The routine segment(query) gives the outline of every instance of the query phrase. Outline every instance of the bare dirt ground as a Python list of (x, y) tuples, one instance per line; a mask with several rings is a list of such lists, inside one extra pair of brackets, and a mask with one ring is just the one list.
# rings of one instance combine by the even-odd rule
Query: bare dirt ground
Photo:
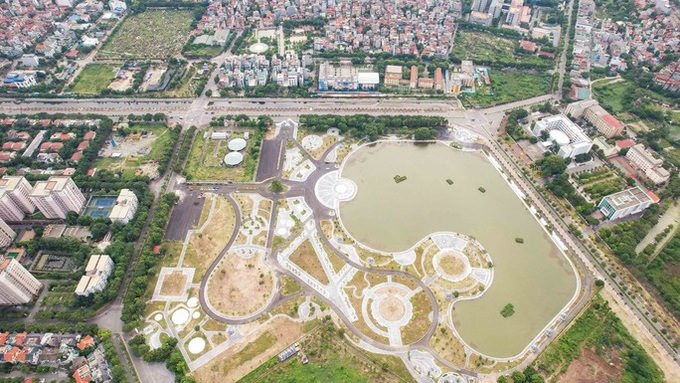
[(219, 196), (218, 197), (212, 218), (208, 223), (205, 229), (202, 233), (192, 235), (187, 249), (182, 267), (192, 267), (196, 268), (193, 281), (197, 283), (201, 281), (208, 267), (226, 246), (233, 232), (235, 224), (235, 213), (232, 205), (225, 197)]
[(616, 354), (612, 355), (611, 361), (608, 361), (590, 349), (585, 349), (580, 356), (571, 363), (564, 374), (559, 378), (558, 383), (592, 383), (619, 382), (621, 376), (620, 369), (622, 361)]
[(285, 317), (280, 316), (273, 319), (256, 331), (248, 336), (235, 346), (225, 351), (215, 358), (195, 371), (193, 375), (199, 383), (230, 382), (235, 382), (250, 372), (300, 338), (304, 324), (292, 321)]
[(389, 296), (381, 300), (379, 306), (380, 315), (384, 318), (390, 321), (396, 321), (400, 319), (404, 316), (405, 312), (405, 306), (401, 300), (393, 296)]
[(306, 271), (321, 283), (325, 285), (329, 285), (329, 280), (318, 257), (309, 240), (306, 240), (291, 254), (290, 259), (291, 261)]
[(680, 382), (680, 371), (678, 365), (666, 351), (657, 347), (658, 342), (654, 340), (651, 335), (631, 312), (622, 305), (621, 301), (615, 298), (616, 294), (609, 286), (605, 286), (601, 293), (603, 297), (607, 300), (612, 311), (617, 315), (633, 337), (637, 340), (649, 355), (657, 364), (664, 374), (667, 382)]
[(186, 284), (187, 276), (180, 271), (177, 271), (165, 276), (161, 287), (160, 294), (166, 296), (174, 296), (181, 295)]
[(453, 252), (448, 252), (439, 257), (439, 265), (445, 273), (455, 276), (461, 274), (465, 269), (465, 264), (459, 255)]
[(249, 259), (244, 259), (234, 254), (228, 254), (220, 266), (214, 272), (208, 285), (208, 297), (212, 305), (221, 312), (228, 315), (245, 315), (256, 311), (265, 304), (272, 292), (273, 280), (268, 268), (264, 266), (259, 256)]

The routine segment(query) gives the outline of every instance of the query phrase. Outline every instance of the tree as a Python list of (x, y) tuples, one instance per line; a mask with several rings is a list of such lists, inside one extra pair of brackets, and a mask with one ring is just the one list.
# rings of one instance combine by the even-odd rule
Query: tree
[(425, 127), (421, 127), (423, 128), (419, 128), (414, 131), (414, 136), (415, 140), (428, 140), (432, 139), (436, 135), (436, 131), (432, 129)]
[(108, 225), (106, 223), (102, 222), (94, 222), (90, 228), (90, 232), (94, 241), (98, 241), (104, 238), (109, 229)]
[(514, 371), (511, 376), (513, 381), (513, 383), (524, 383), (526, 379), (524, 374), (522, 372), (518, 371)]
[(535, 162), (541, 169), (541, 174), (545, 177), (553, 176), (562, 173), (566, 170), (567, 166), (567, 162), (560, 155), (551, 154)]
[(280, 193), (284, 191), (284, 187), (280, 180), (276, 179), (274, 181), (273, 179), (271, 186), (270, 185), (270, 190), (275, 193)]
[(541, 130), (540, 135), (540, 137), (542, 141), (546, 141), (548, 140), (550, 136), (548, 131), (544, 129), (545, 130)]

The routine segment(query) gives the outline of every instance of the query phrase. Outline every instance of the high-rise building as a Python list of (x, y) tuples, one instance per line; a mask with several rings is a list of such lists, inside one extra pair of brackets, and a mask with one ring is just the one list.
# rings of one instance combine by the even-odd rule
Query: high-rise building
[(5, 247), (11, 244), (16, 235), (16, 233), (6, 224), (4, 220), (0, 219), (0, 247)]
[(0, 258), (0, 305), (18, 305), (30, 302), (37, 294), (43, 285), (25, 269), (19, 262), (12, 258)]
[(28, 197), (31, 191), (31, 186), (25, 178), (20, 176), (4, 176), (0, 181), (0, 218), (6, 221), (21, 221), (26, 213), (34, 213), (35, 207)]
[(68, 212), (72, 211), (79, 213), (85, 202), (85, 198), (73, 180), (69, 177), (56, 177), (51, 177), (46, 181), (37, 181), (28, 197), (34, 204), (48, 219), (57, 218), (65, 219)]

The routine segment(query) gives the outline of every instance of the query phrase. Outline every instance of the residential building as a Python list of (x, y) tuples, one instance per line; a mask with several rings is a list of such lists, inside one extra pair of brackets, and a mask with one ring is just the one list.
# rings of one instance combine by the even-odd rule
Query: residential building
[(73, 180), (69, 177), (58, 177), (54, 176), (45, 181), (37, 181), (28, 197), (31, 201), (48, 219), (60, 218), (65, 219), (68, 212), (73, 211), (79, 214), (85, 202), (85, 198)]
[(16, 305), (25, 304), (31, 301), (38, 293), (43, 285), (25, 269), (19, 262), (12, 258), (4, 258), (0, 260), (0, 305)]
[(5, 247), (11, 244), (14, 238), (16, 237), (16, 233), (6, 224), (4, 220), (0, 219), (0, 247)]
[(598, 205), (598, 208), (607, 219), (613, 220), (641, 212), (650, 206), (654, 201), (646, 192), (639, 187), (636, 187), (606, 196), (602, 199)]
[(31, 190), (31, 186), (27, 180), (21, 176), (9, 176), (5, 175), (0, 181), (0, 218), (9, 222), (21, 221), (26, 213), (32, 214), (35, 210), (35, 207), (29, 198)]
[(33, 74), (25, 73), (12, 72), (6, 76), (3, 80), (3, 85), (5, 86), (23, 89), (24, 88), (28, 88), (37, 85), (36, 77)]
[(92, 255), (87, 264), (84, 277), (82, 276), (75, 290), (76, 295), (87, 296), (98, 291), (102, 291), (107, 284), (107, 280), (115, 266), (111, 258), (107, 255)]
[(667, 181), (670, 177), (670, 173), (662, 167), (664, 161), (660, 157), (656, 156), (643, 145), (642, 144), (638, 144), (629, 148), (626, 157), (631, 164), (633, 166), (641, 171), (649, 179), (656, 184), (661, 184)]
[(573, 118), (581, 118), (587, 109), (593, 106), (599, 105), (597, 100), (583, 100), (581, 101), (575, 102), (568, 104), (566, 109), (565, 114)]
[(119, 222), (126, 224), (133, 219), (136, 213), (138, 205), (138, 200), (134, 192), (128, 189), (122, 189), (117, 198), (116, 205), (112, 209), (108, 218), (113, 222)]
[(564, 158), (573, 158), (580, 154), (588, 153), (594, 144), (581, 129), (581, 128), (565, 116), (560, 114), (545, 118), (536, 122), (533, 132), (534, 135), (539, 136), (543, 130), (548, 131), (550, 136), (548, 144), (557, 143), (559, 147), (558, 155)]

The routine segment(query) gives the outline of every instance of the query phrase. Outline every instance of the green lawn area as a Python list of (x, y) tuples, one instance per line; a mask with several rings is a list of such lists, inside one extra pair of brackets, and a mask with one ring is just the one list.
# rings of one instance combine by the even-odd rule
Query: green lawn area
[(113, 36), (106, 40), (98, 54), (98, 58), (107, 59), (117, 58), (128, 59), (137, 58), (164, 59), (173, 57), (179, 54), (188, 37), (193, 16), (190, 10), (178, 10), (158, 9), (156, 10), (149, 10), (126, 17)]
[(603, 107), (613, 113), (619, 113), (624, 111), (623, 98), (630, 90), (631, 85), (627, 81), (622, 81), (614, 83), (610, 81), (601, 81), (593, 84), (593, 92), (595, 97)]
[[(569, 366), (574, 360), (582, 358), (585, 350), (590, 349), (600, 357), (603, 365), (608, 365), (610, 356), (617, 355), (621, 360), (620, 365), (615, 364), (621, 375), (619, 382), (646, 382), (650, 383), (663, 382), (663, 374), (655, 363), (625, 328), (618, 317), (612, 312), (605, 301), (598, 295), (588, 310), (574, 322), (572, 326), (546, 349), (533, 364), (535, 368), (546, 376), (545, 381), (557, 381), (559, 376), (564, 374)], [(590, 360), (581, 360), (587, 364)]]
[(211, 58), (217, 56), (222, 53), (225, 47), (219, 46), (210, 46), (199, 44), (201, 45), (195, 45), (191, 44), (183, 52), (183, 56), (191, 58)]
[(507, 66), (517, 66), (539, 68), (551, 68), (554, 64), (554, 60), (539, 57), (532, 54), (518, 54), (515, 50), (517, 43), (515, 39), (501, 37), (486, 33), (478, 32), (470, 32), (462, 30), (458, 32), (452, 53), (455, 58), (462, 60), (472, 60), (477, 64), (492, 65), (500, 67)]
[(483, 108), (490, 106), (507, 103), (550, 93), (552, 76), (548, 74), (536, 74), (524, 72), (517, 72), (513, 71), (503, 72), (491, 69), (489, 73), (491, 81), (491, 91), (487, 88), (482, 88), (479, 93), (471, 94), (466, 94), (459, 96), (465, 107), (469, 108), (478, 105)]
[(72, 85), (72, 92), (80, 94), (98, 94), (108, 86), (114, 80), (116, 66), (103, 64), (89, 64), (84, 67)]
[(412, 377), (401, 360), (394, 356), (370, 354), (356, 348), (338, 335), (337, 330), (332, 324), (322, 324), (318, 330), (311, 333), (300, 342), (302, 351), (309, 357), (309, 364), (302, 364), (297, 357), (293, 357), (284, 363), (280, 363), (274, 358), (268, 361), (241, 379), (239, 383), (269, 382), (274, 383), (314, 383), (318, 382), (351, 383), (358, 383), (369, 382), (374, 383), (413, 382)]
[[(199, 181), (220, 180), (249, 181), (246, 177), (245, 170), (242, 164), (235, 167), (225, 167), (223, 160), (224, 156), (229, 152), (227, 144), (228, 140), (212, 140), (208, 138), (203, 138), (202, 134), (198, 134), (193, 145), (184, 172), (188, 180)], [(248, 150), (251, 143), (249, 139), (248, 145), (242, 152), (244, 155), (244, 164), (248, 156)]]

